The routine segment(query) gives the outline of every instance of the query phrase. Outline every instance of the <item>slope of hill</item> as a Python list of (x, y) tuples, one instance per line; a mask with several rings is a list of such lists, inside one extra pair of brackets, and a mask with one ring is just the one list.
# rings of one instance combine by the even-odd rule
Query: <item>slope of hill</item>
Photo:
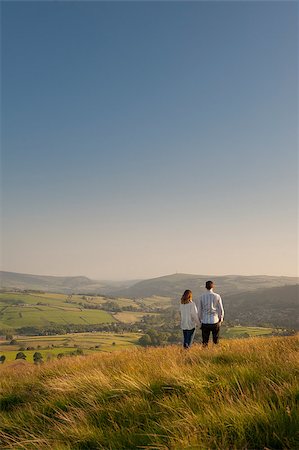
[(5, 289), (40, 290), (50, 292), (73, 293), (97, 293), (106, 294), (113, 290), (127, 287), (136, 282), (134, 281), (120, 282), (110, 282), (93, 280), (83, 276), (70, 277), (50, 276), (26, 274), (2, 271), (0, 273), (0, 288)]
[(254, 338), (246, 340), (225, 341), (217, 347), (204, 349), (195, 345), (187, 352), (176, 346), (143, 350), (139, 349), (84, 357), (67, 358), (37, 367), (22, 362), (6, 363), (0, 367), (1, 392), (0, 405), (0, 448), (57, 449), (61, 450), (98, 449), (114, 450), (143, 448), (176, 450), (183, 449), (292, 449), (299, 448), (298, 379), (298, 336), (280, 338)]
[(208, 279), (212, 279), (216, 285), (216, 290), (220, 292), (224, 295), (255, 290), (263, 288), (267, 288), (294, 284), (298, 283), (299, 279), (295, 277), (259, 276), (241, 276), (237, 275), (223, 276), (209, 276), (185, 274), (175, 274), (141, 281), (125, 289), (111, 291), (114, 296), (135, 297), (147, 297), (155, 295), (176, 298), (180, 298), (185, 289), (191, 289), (196, 296), (204, 290), (205, 282)]
[(271, 324), (275, 326), (295, 329), (299, 330), (299, 317), (298, 313), (299, 307), (299, 284), (287, 286), (263, 289), (251, 292), (245, 292), (226, 296), (224, 300), (226, 315), (226, 319), (233, 321), (237, 320), (244, 325), (262, 325)]

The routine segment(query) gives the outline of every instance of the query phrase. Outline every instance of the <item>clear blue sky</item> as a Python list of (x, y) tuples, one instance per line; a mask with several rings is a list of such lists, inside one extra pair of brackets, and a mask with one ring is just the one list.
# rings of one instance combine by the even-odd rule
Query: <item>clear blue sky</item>
[(298, 5), (294, 2), (2, 2), (2, 189), (3, 193), (2, 264), (4, 270), (59, 275), (88, 275), (95, 278), (141, 278), (179, 272), (214, 274), (258, 274), (297, 275), (297, 234), (298, 48)]

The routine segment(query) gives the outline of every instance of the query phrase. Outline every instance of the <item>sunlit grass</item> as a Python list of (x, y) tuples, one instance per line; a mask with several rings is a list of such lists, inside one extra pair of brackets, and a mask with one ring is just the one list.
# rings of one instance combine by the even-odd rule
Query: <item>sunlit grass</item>
[(278, 449), (294, 449), (299, 447), (298, 431), (299, 427), (298, 410), (299, 393), (298, 382), (298, 336), (280, 338), (253, 338), (245, 340), (225, 341), (217, 347), (204, 349), (197, 345), (185, 352), (178, 345), (162, 348), (136, 349), (108, 354), (95, 354), (84, 357), (69, 358), (51, 362), (40, 367), (29, 365), (14, 368), (3, 365), (0, 370), (0, 417), (1, 427), (0, 448), (53, 449), (132, 449), (136, 448), (167, 449), (255, 449), (259, 448)]

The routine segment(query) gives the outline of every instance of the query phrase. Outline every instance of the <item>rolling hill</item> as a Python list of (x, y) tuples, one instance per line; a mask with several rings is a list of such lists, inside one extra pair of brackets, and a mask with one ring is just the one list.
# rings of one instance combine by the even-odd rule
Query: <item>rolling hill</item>
[(93, 280), (85, 276), (63, 277), (26, 274), (2, 271), (0, 273), (0, 288), (5, 289), (40, 290), (48, 292), (99, 294), (129, 298), (158, 296), (174, 298), (180, 297), (185, 289), (191, 289), (195, 295), (199, 295), (204, 289), (204, 284), (207, 279), (213, 279), (216, 285), (216, 290), (225, 295), (229, 295), (235, 293), (253, 291), (258, 289), (267, 288), (278, 287), (297, 284), (299, 281), (298, 277), (258, 276), (243, 276), (237, 275), (217, 276), (205, 275), (183, 274), (179, 273), (140, 281), (133, 280), (125, 281), (109, 281)]
[(257, 276), (241, 276), (237, 275), (219, 276), (215, 276), (183, 274), (175, 274), (141, 281), (129, 287), (110, 292), (115, 296), (123, 296), (128, 298), (137, 297), (149, 297), (154, 295), (175, 298), (180, 298), (185, 289), (191, 289), (194, 296), (198, 296), (205, 288), (205, 281), (210, 278), (215, 282), (216, 290), (223, 295), (232, 295), (230, 294), (252, 291), (267, 288), (278, 287), (297, 284), (299, 281), (298, 277)]
[(108, 294), (110, 291), (122, 288), (124, 289), (135, 283), (136, 281), (117, 282), (93, 280), (87, 277), (83, 276), (68, 277), (39, 275), (16, 273), (14, 272), (0, 271), (0, 288), (5, 289), (37, 290), (49, 292), (70, 293), (97, 293)]
[(299, 307), (299, 284), (287, 286), (262, 289), (251, 292), (245, 292), (224, 297), (225, 312), (227, 320), (236, 321), (236, 320), (244, 325), (248, 325), (252, 324), (260, 326), (270, 324), (275, 326), (289, 328), (299, 330), (299, 317), (298, 313)]

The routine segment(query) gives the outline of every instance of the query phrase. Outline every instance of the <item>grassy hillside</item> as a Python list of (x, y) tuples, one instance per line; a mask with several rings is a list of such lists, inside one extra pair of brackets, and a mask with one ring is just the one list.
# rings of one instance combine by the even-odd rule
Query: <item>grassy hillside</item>
[(298, 336), (280, 338), (254, 338), (246, 340), (225, 341), (217, 347), (204, 349), (197, 345), (187, 352), (176, 346), (144, 350), (140, 349), (65, 359), (37, 367), (25, 363), (9, 364), (0, 367), (0, 424), (0, 448), (14, 448), (64, 450), (103, 449), (112, 450), (146, 448), (157, 449), (263, 449), (295, 449), (299, 447), (298, 382)]

